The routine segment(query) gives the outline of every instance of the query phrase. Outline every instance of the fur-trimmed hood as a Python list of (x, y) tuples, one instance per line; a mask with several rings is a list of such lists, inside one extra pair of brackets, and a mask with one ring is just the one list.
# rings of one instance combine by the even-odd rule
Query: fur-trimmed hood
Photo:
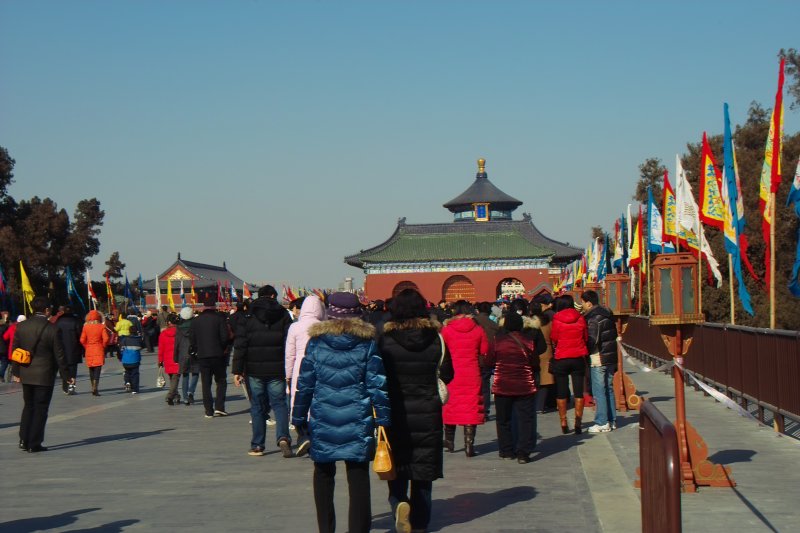
[(398, 321), (389, 321), (384, 324), (384, 332), (387, 333), (394, 331), (408, 330), (413, 329), (434, 329), (439, 331), (443, 325), (437, 321), (426, 318), (415, 318), (413, 319)]
[(376, 330), (374, 326), (357, 318), (351, 318), (347, 319), (340, 319), (328, 320), (316, 323), (309, 328), (309, 338), (321, 337), (325, 335), (339, 336), (346, 335), (359, 338), (361, 340), (370, 340), (375, 338)]
[[(541, 323), (538, 317), (534, 316), (534, 317), (523, 316), (523, 329), (541, 329)], [(498, 326), (502, 327), (504, 323), (504, 317), (501, 317), (498, 322)]]

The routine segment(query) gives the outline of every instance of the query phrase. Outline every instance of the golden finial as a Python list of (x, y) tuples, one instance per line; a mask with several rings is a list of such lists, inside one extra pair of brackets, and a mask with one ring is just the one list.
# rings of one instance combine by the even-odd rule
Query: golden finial
[(478, 165), (479, 173), (485, 173), (485, 159), (481, 158), (477, 160)]

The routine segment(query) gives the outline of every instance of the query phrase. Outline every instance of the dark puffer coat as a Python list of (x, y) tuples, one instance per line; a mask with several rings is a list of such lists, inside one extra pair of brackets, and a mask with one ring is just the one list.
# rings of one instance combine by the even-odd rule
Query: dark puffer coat
[(213, 309), (207, 309), (202, 312), (198, 316), (191, 320), (189, 330), (189, 339), (191, 344), (197, 351), (197, 358), (201, 360), (206, 359), (220, 359), (228, 357), (226, 351), (230, 343), (231, 338), (229, 329), (225, 317)]
[(617, 345), (616, 341), (617, 333), (616, 326), (614, 323), (613, 316), (609, 310), (600, 306), (594, 306), (584, 317), (587, 323), (588, 333), (587, 347), (590, 354), (600, 353), (602, 366), (617, 365)]
[(263, 297), (255, 300), (250, 307), (250, 315), (245, 319), (239, 321), (236, 333), (232, 370), (234, 374), (254, 377), (285, 380), (285, 346), (288, 330), (292, 323), (290, 316), (286, 311), (275, 299)]
[[(382, 360), (378, 353), (374, 327), (359, 319), (337, 319), (314, 324), (309, 331), (310, 338), (300, 370), (291, 421), (296, 427), (305, 424), (310, 416), (309, 426), (311, 443), (310, 456), (315, 462), (326, 463), (338, 461), (368, 462), (374, 457), (374, 424), (385, 426), (391, 425), (389, 400), (386, 390), (386, 379)], [(378, 418), (373, 418), (373, 407)]]
[(57, 329), (61, 338), (65, 356), (68, 365), (72, 365), (79, 364), (83, 357), (84, 351), (83, 346), (80, 342), (80, 338), (82, 331), (82, 325), (78, 317), (71, 313), (62, 315), (55, 323)]
[(196, 357), (190, 356), (190, 349), (189, 328), (194, 318), (180, 323), (176, 329), (173, 359), (179, 366), (179, 373), (184, 374), (200, 374), (199, 365)]
[[(421, 318), (397, 322), (385, 322), (384, 334), (379, 341), (379, 348), (385, 367), (392, 418), (392, 425), (387, 431), (398, 476), (421, 481), (431, 481), (443, 477), (442, 405), (438, 393), (436, 373), (442, 354), (442, 344), (435, 324), (431, 320)], [(453, 379), (453, 368), (450, 353), (446, 351), (439, 376), (446, 384)]]

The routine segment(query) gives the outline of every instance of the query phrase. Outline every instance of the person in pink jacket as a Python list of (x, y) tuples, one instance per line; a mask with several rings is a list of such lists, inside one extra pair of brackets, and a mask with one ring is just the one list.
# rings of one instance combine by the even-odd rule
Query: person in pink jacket
[(454, 304), (455, 317), (448, 320), (441, 333), (452, 358), (455, 378), (448, 384), (449, 400), (443, 407), (444, 445), (449, 452), (453, 453), (456, 425), (464, 425), (465, 453), (467, 457), (475, 456), (474, 443), (477, 425), (484, 423), (485, 415), (483, 402), (480, 360), (487, 354), (489, 347), (488, 338), (484, 330), (473, 318), (473, 308), (468, 302), (461, 300)]
[(168, 317), (168, 326), (160, 332), (158, 343), (158, 364), (169, 377), (169, 389), (166, 398), (167, 405), (180, 405), (180, 396), (177, 391), (180, 378), (180, 366), (175, 357), (175, 340), (179, 318), (177, 314), (171, 313)]
[[(290, 326), (287, 335), (285, 353), (285, 372), (289, 382), (290, 394), (290, 413), (293, 409), (298, 377), (302, 361), (305, 355), (305, 349), (310, 337), (308, 333), (310, 327), (325, 319), (325, 307), (321, 300), (315, 295), (308, 295), (302, 303), (297, 321)], [(301, 456), (307, 452), (310, 444), (306, 438), (298, 433), (298, 447), (296, 455)]]
[(551, 362), (550, 371), (555, 375), (557, 404), (562, 431), (565, 435), (570, 432), (567, 422), (567, 406), (569, 395), (569, 379), (572, 378), (572, 390), (575, 400), (575, 419), (574, 432), (579, 435), (582, 431), (581, 427), (584, 405), (584, 381), (589, 353), (587, 348), (588, 332), (586, 321), (583, 317), (574, 307), (574, 298), (569, 295), (564, 295), (557, 298), (555, 302), (555, 311), (550, 336), (553, 347), (554, 358)]

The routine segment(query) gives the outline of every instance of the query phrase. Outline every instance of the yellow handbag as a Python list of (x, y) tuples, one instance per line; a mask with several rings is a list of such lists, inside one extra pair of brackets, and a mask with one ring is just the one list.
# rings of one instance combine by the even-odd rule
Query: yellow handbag
[(31, 352), (27, 350), (20, 348), (15, 348), (12, 352), (10, 360), (19, 364), (26, 365), (30, 364), (31, 360)]
[(396, 475), (390, 446), (383, 426), (378, 426), (377, 435), (377, 440), (375, 456), (373, 462), (373, 469), (381, 480), (391, 480), (395, 479)]

